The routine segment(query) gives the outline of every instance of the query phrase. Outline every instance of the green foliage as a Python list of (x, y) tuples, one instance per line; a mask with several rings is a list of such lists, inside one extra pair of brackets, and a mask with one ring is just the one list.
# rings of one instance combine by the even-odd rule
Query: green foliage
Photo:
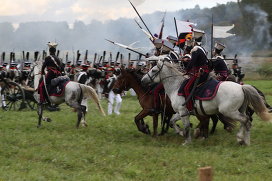
[(261, 65), (261, 67), (257, 69), (257, 72), (262, 76), (266, 78), (272, 78), (272, 64), (270, 63), (265, 63)]
[[(134, 123), (134, 118), (140, 110), (136, 97), (124, 97), (120, 116), (115, 115), (102, 117), (94, 104), (90, 103), (89, 112), (87, 116), (89, 127), (75, 129), (77, 115), (66, 105), (61, 106), (62, 110), (58, 112), (46, 112), (45, 114), (54, 120), (50, 123), (44, 122), (41, 128), (36, 128), (37, 120), (36, 111), (11, 112), (0, 111), (1, 116), (0, 139), (0, 180), (10, 181), (23, 180), (78, 180), (82, 181), (97, 180), (157, 180), (178, 180), (193, 181), (197, 180), (197, 168), (205, 166), (212, 166), (214, 171), (214, 181), (260, 181), (271, 180), (272, 160), (271, 154), (272, 150), (272, 125), (261, 121), (255, 115), (252, 127), (251, 136), (251, 146), (247, 147), (237, 145), (235, 136), (237, 129), (232, 133), (227, 133), (219, 122), (215, 135), (210, 136), (207, 140), (193, 140), (192, 145), (182, 146), (183, 138), (175, 134), (172, 128), (165, 136), (155, 137), (145, 135), (138, 131)], [(265, 93), (270, 104), (272, 104), (272, 85), (270, 81), (251, 81), (246, 83), (254, 84)], [(149, 118), (144, 120), (152, 127), (152, 122)], [(103, 106), (106, 110), (107, 103), (104, 99)], [(193, 125), (197, 124), (196, 119), (192, 118)]]

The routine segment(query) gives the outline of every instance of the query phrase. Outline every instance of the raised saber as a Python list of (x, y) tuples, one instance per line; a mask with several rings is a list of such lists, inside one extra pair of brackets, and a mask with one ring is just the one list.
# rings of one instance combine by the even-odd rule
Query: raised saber
[(128, 0), (137, 14), (138, 16), (141, 20), (144, 25), (148, 31), (154, 41), (154, 38), (151, 32), (145, 23), (140, 15), (135, 7), (131, 2), (132, 1)]

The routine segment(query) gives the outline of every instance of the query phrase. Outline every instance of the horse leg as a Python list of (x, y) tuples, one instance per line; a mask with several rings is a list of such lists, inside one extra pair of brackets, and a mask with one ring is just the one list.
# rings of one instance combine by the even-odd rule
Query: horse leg
[[(183, 133), (184, 132), (183, 134), (185, 138), (185, 141), (183, 145), (185, 145), (189, 143), (191, 143), (191, 136), (190, 123), (189, 116), (183, 116), (185, 117), (181, 117), (182, 122), (183, 122), (184, 129)], [(184, 113), (180, 114), (180, 115), (184, 115), (182, 114)]]
[[(242, 145), (250, 145), (250, 133), (251, 123), (249, 119), (248, 120), (248, 116), (238, 111), (234, 111), (232, 112), (221, 112), (224, 116), (228, 117), (234, 120), (237, 120), (241, 123), (240, 128), (236, 136), (237, 140), (238, 143)], [(243, 110), (242, 112), (244, 112)]]
[(153, 136), (157, 136), (158, 120), (158, 114), (154, 114), (156, 115), (153, 115)]
[(73, 108), (77, 111), (78, 120), (77, 121), (76, 127), (79, 128), (79, 127), (83, 114), (82, 106), (80, 105), (81, 101), (80, 102), (74, 101), (69, 101), (65, 103), (68, 103), (66, 104)]
[(149, 116), (149, 111), (145, 110), (142, 110), (134, 119), (135, 123), (137, 126), (138, 130), (146, 134), (150, 134), (150, 131), (148, 125), (144, 123), (144, 122), (143, 118), (147, 116), (148, 114)]
[(180, 119), (180, 115), (177, 113), (173, 115), (170, 121), (170, 126), (174, 128), (175, 132), (180, 135), (183, 136), (183, 133), (180, 129), (178, 125), (177, 127), (176, 121)]
[(195, 128), (194, 134), (195, 138), (199, 138), (200, 137), (204, 138), (208, 138), (209, 122), (209, 117), (203, 116), (201, 116), (197, 115), (197, 117), (200, 122), (196, 129)]
[(85, 119), (87, 111), (87, 107), (86, 106), (82, 106), (81, 104), (82, 116), (82, 118), (81, 123), (83, 127), (87, 127), (88, 125)]
[(162, 136), (163, 135), (168, 131), (169, 127), (169, 122), (170, 120), (168, 116), (163, 116), (161, 113), (161, 122), (162, 126), (161, 133), (158, 135)]
[(214, 134), (218, 121), (218, 116), (216, 115), (212, 115), (211, 117), (213, 124), (212, 128), (210, 132), (210, 134)]

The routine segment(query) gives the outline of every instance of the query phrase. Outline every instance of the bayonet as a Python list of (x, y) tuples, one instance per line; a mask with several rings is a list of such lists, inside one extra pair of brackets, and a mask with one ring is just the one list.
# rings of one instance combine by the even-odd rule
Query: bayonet
[(132, 48), (128, 46), (118, 43), (112, 41), (107, 39), (104, 40), (106, 40), (113, 44), (114, 44), (126, 49), (138, 54), (142, 55), (142, 56), (146, 57), (146, 55), (140, 52), (139, 52)]

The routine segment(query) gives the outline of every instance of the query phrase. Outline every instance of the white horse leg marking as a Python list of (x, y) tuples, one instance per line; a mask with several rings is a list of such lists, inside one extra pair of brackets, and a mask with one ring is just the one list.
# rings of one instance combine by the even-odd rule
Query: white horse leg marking
[(191, 134), (190, 123), (189, 116), (186, 116), (181, 118), (184, 126), (184, 132), (183, 134), (185, 138), (185, 142), (182, 144), (185, 145), (189, 143), (191, 143), (192, 139), (191, 141)]
[(178, 121), (180, 119), (180, 115), (177, 113), (173, 115), (170, 121), (170, 125), (174, 127), (172, 128), (174, 128), (176, 133), (182, 136), (183, 136), (183, 134), (182, 130), (179, 130), (181, 129), (177, 126), (176, 121)]
[(250, 143), (250, 130), (251, 124), (247, 116), (238, 111), (228, 112), (222, 112), (221, 110), (221, 113), (225, 116), (230, 118), (234, 120), (236, 120), (240, 122), (240, 128), (236, 136), (237, 136), (237, 142), (240, 144), (244, 144), (249, 145)]

